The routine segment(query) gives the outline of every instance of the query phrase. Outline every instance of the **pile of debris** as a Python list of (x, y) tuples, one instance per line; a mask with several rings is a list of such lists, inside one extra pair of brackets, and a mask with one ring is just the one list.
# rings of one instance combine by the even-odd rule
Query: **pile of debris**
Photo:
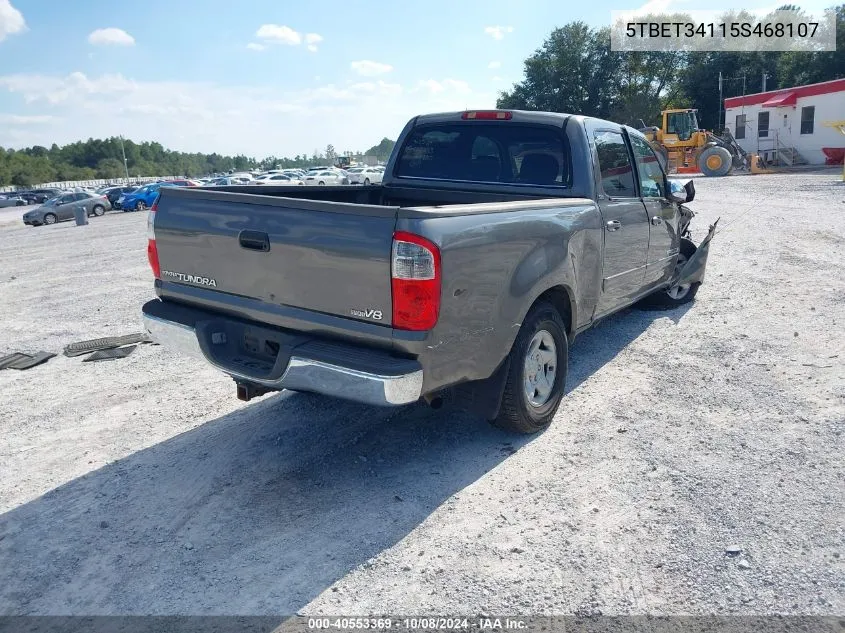
[[(82, 362), (92, 362), (125, 358), (133, 352), (139, 344), (152, 343), (152, 339), (145, 333), (134, 333), (130, 335), (107, 337), (72, 343), (66, 346), (63, 353), (67, 357), (87, 356)], [(43, 363), (56, 356), (56, 353), (41, 351), (33, 354), (14, 352), (0, 358), (0, 370), (7, 369), (27, 370)]]

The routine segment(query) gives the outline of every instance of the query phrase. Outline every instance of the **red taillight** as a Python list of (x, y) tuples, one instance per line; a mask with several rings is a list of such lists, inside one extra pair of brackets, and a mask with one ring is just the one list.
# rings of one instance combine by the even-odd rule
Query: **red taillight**
[(439, 248), (429, 240), (407, 232), (395, 232), (393, 238), (391, 262), (392, 302), (392, 327), (397, 329), (420, 331), (432, 329), (438, 321), (441, 291), (441, 265)]
[(157, 208), (157, 200), (153, 204), (148, 213), (147, 228), (147, 235), (148, 239), (147, 254), (149, 263), (155, 278), (160, 280), (161, 276), (161, 272), (155, 237), (155, 231), (154, 227), (155, 221), (155, 216)]
[(512, 120), (512, 112), (508, 111), (503, 111), (493, 110), (491, 111), (467, 111), (462, 114), (462, 120)]

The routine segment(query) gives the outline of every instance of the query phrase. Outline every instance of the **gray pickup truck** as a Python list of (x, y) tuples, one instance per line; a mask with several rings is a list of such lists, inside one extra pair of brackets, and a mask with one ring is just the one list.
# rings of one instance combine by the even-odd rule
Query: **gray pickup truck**
[(691, 301), (703, 279), (711, 231), (698, 248), (688, 237), (692, 212), (682, 205), (694, 196), (693, 184), (670, 181), (644, 136), (634, 129), (599, 119), (554, 113), (493, 110), (424, 115), (412, 119), (401, 133), (380, 186), (167, 188), (149, 211), (148, 252), (158, 298), (143, 305), (144, 326), (156, 342), (204, 359), (235, 379), (241, 400), (281, 389), (314, 392), (377, 405), (402, 405), (423, 399), (435, 408), (446, 402), (482, 415), (508, 431), (534, 433), (549, 426), (564, 393), (569, 346), (575, 336), (606, 316), (639, 301), (670, 307)]

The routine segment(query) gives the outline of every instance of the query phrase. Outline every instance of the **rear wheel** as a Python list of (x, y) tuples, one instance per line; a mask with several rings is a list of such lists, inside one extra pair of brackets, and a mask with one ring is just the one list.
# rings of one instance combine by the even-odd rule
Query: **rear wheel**
[(57, 217), (55, 214), (51, 213), (47, 213), (44, 217), (43, 222), (44, 224), (49, 225), (55, 224), (57, 221)]
[(365, 186), (369, 186), (371, 184), (369, 178), (365, 178), (364, 183)]
[(105, 214), (105, 209), (103, 205), (95, 205), (93, 208), (93, 212), (94, 216), (99, 217)]
[(699, 157), (698, 162), (699, 168), (704, 175), (710, 177), (718, 177), (727, 175), (731, 171), (733, 164), (733, 160), (729, 151), (723, 147), (717, 146), (713, 146), (703, 151)]
[(135, 210), (140, 212), (141, 211), (145, 211), (146, 209), (146, 205), (144, 201), (138, 201), (135, 206)]
[(320, 186), (325, 186), (325, 182), (323, 181), (319, 181), (318, 184)]
[(568, 360), (568, 341), (564, 322), (556, 309), (549, 303), (543, 301), (532, 307), (524, 321), (509, 356), (509, 366), (499, 416), (492, 423), (506, 431), (525, 434), (538, 433), (549, 426), (563, 397)]

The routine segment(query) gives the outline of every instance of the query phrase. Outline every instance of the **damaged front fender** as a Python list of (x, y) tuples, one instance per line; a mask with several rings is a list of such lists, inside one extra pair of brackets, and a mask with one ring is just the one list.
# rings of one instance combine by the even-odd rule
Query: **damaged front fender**
[(705, 270), (709, 253), (710, 244), (714, 236), (719, 219), (717, 219), (710, 227), (707, 235), (698, 246), (695, 252), (681, 269), (676, 280), (672, 283), (670, 287), (674, 287), (685, 284), (691, 284), (703, 282), (705, 274)]

